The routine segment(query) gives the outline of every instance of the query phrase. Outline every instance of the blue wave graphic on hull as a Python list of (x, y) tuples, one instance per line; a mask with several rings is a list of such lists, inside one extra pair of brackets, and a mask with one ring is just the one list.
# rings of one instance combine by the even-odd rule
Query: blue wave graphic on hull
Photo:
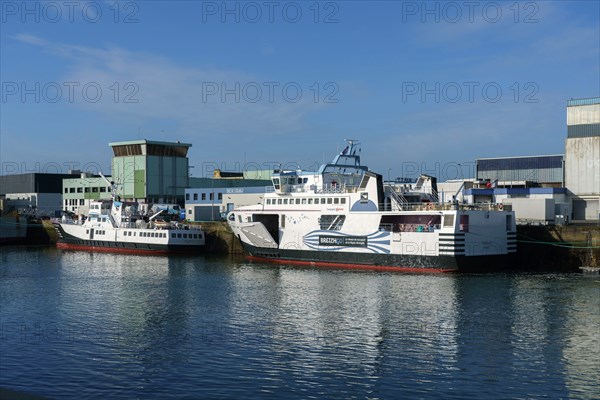
[[(304, 244), (311, 249), (323, 251), (339, 251), (349, 249), (364, 248), (374, 253), (389, 254), (390, 252), (390, 233), (386, 231), (377, 231), (365, 236), (366, 235), (360, 235), (360, 236), (347, 234), (335, 231), (321, 230), (313, 231), (304, 236), (303, 241)], [(321, 241), (321, 237), (334, 238), (340, 238), (341, 243), (349, 239), (364, 238), (366, 239), (366, 246), (352, 245), (323, 245)]]

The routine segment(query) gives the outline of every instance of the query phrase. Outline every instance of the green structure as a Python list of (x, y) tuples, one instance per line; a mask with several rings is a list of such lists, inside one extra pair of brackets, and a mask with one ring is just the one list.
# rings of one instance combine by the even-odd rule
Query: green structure
[[(63, 191), (62, 198), (62, 210), (69, 211), (81, 215), (87, 215), (89, 210), (90, 202), (105, 199), (111, 199), (111, 187), (102, 177), (96, 176), (86, 173), (82, 173), (80, 178), (66, 178), (62, 180)], [(111, 176), (106, 178), (110, 180)]]
[(144, 140), (140, 140), (109, 143), (113, 151), (112, 168), (112, 178), (117, 185), (117, 193), (123, 200), (127, 200), (150, 204), (157, 203), (183, 204), (185, 190), (188, 186), (188, 177), (189, 161), (187, 157), (188, 148), (193, 145), (185, 143)]

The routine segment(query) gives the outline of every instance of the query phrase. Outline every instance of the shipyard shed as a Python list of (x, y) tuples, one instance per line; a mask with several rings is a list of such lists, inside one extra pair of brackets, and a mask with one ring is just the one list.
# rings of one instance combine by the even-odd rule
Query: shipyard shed
[(35, 209), (36, 214), (43, 215), (49, 215), (62, 208), (62, 191), (63, 179), (79, 176), (79, 170), (74, 174), (46, 173), (30, 173), (6, 175), (0, 176), (0, 196), (6, 199), (8, 204), (19, 210), (31, 209)]
[(512, 186), (516, 186), (518, 182), (531, 182), (543, 187), (559, 187), (563, 186), (563, 176), (564, 158), (562, 154), (556, 155), (546, 155), (514, 157), (484, 158), (476, 159), (476, 179), (482, 181), (498, 181), (509, 187), (514, 182)]

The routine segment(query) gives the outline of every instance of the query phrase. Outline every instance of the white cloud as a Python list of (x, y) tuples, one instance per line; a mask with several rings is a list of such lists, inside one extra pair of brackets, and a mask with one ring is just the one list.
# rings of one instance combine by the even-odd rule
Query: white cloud
[[(147, 125), (149, 121), (168, 121), (184, 132), (190, 132), (196, 137), (206, 135), (242, 133), (256, 135), (273, 135), (301, 131), (307, 114), (323, 107), (323, 103), (315, 103), (310, 88), (310, 83), (296, 82), (277, 82), (273, 79), (252, 75), (243, 71), (220, 69), (216, 67), (192, 67), (179, 65), (166, 58), (150, 54), (130, 51), (119, 47), (96, 48), (49, 42), (31, 35), (21, 34), (14, 38), (27, 44), (42, 46), (51, 53), (68, 61), (64, 75), (60, 78), (64, 82), (77, 82), (75, 103), (85, 109), (101, 113), (112, 119), (120, 119), (134, 126)], [(82, 94), (83, 85), (88, 85), (88, 102)], [(94, 103), (98, 86), (102, 92), (101, 98)], [(296, 100), (298, 87), (302, 96)]]

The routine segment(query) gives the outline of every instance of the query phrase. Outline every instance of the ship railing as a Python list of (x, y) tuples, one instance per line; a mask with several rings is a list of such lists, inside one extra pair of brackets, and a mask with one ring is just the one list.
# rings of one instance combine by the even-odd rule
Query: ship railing
[(325, 184), (320, 187), (314, 187), (314, 193), (319, 194), (334, 194), (353, 193), (357, 193), (358, 187), (354, 185), (336, 184)]
[[(426, 203), (407, 203), (402, 207), (401, 211), (440, 211), (463, 210), (493, 211), (503, 211), (503, 205), (501, 204), (484, 203), (468, 204), (457, 204), (449, 202), (445, 203), (424, 202)], [(398, 211), (392, 207), (392, 211)], [(383, 210), (384, 208), (379, 208)], [(384, 205), (380, 206), (384, 207)]]
[(431, 233), (437, 230), (441, 230), (441, 224), (432, 224), (430, 225), (414, 223), (382, 223), (379, 227), (379, 231), (398, 232), (406, 232), (427, 233)]

